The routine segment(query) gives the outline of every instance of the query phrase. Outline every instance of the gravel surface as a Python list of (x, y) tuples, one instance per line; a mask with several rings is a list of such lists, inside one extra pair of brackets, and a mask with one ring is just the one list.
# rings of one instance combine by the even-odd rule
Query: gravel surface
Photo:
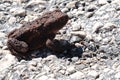
[[(0, 80), (120, 80), (120, 25), (120, 0), (0, 0)], [(63, 44), (66, 44), (68, 42), (75, 45), (74, 47), (71, 46), (70, 50), (62, 53), (55, 53), (47, 49), (35, 51), (30, 54), (33, 56), (31, 60), (24, 60), (18, 61), (18, 60), (15, 56), (11, 55), (6, 45), (7, 37), (8, 32), (16, 28), (18, 28), (25, 22), (32, 21), (37, 18), (41, 16), (44, 12), (56, 9), (57, 8), (61, 9), (61, 11), (68, 14), (70, 18), (70, 19), (65, 27), (58, 32), (60, 33), (56, 35), (56, 39), (60, 40), (63, 39)]]

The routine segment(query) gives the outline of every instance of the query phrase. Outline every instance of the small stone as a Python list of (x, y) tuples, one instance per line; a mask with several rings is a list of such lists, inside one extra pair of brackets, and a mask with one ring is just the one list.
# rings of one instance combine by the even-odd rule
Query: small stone
[(115, 9), (118, 11), (120, 11), (120, 6), (119, 6)]
[(71, 74), (75, 72), (75, 66), (68, 66), (66, 72), (67, 70), (68, 74)]
[(120, 79), (120, 72), (119, 72), (115, 74), (115, 77), (116, 79)]
[(81, 40), (80, 37), (76, 36), (72, 36), (71, 40), (70, 38), (70, 43), (79, 42)]
[(120, 71), (120, 65), (115, 69), (118, 71)]
[(112, 69), (106, 68), (102, 71), (106, 73), (110, 71)]
[(0, 64), (1, 68), (0, 66), (0, 71), (4, 70), (5, 69), (10, 67), (8, 66), (12, 66), (11, 65), (16, 63), (17, 61), (16, 57), (10, 54), (10, 51), (6, 50), (0, 50), (0, 53), (4, 54), (3, 53), (5, 54), (5, 57), (1, 59), (0, 60)]
[(112, 3), (119, 3), (120, 1), (120, 0), (113, 0)]
[(87, 34), (86, 39), (90, 41), (94, 39), (93, 38), (92, 34), (88, 33)]
[(20, 74), (16, 73), (14, 73), (10, 76), (9, 80), (21, 80)]
[[(61, 70), (59, 71), (61, 74), (65, 74), (65, 70)], [(68, 74), (68, 73), (67, 72), (67, 74)]]
[(16, 18), (14, 17), (10, 17), (9, 21), (8, 19), (10, 25), (11, 24), (12, 24), (16, 22)]
[(89, 18), (93, 16), (94, 14), (94, 12), (88, 12), (84, 15), (88, 18)]
[(89, 5), (87, 8), (87, 12), (92, 12), (96, 10), (97, 9), (96, 5)]
[(78, 17), (78, 16), (82, 16), (85, 12), (86, 11), (79, 11), (81, 10), (77, 11), (75, 15)]
[(94, 40), (96, 42), (100, 42), (102, 39), (103, 38), (99, 35), (95, 37)]
[(16, 16), (25, 16), (26, 14), (26, 10), (22, 8), (16, 8), (18, 7), (10, 9), (10, 12)]
[(75, 22), (75, 23), (72, 24), (72, 29), (73, 31), (77, 31), (81, 29), (81, 25), (80, 24)]
[(98, 1), (99, 5), (104, 5), (108, 3), (107, 0), (100, 0)]
[(109, 30), (110, 31), (118, 26), (114, 25), (116, 24), (110, 23), (106, 23), (103, 27), (102, 29)]
[(102, 26), (104, 25), (100, 22), (96, 22), (93, 27), (92, 29), (93, 31), (91, 32), (95, 33), (94, 32), (98, 33), (100, 28), (104, 27)]
[(51, 80), (55, 80), (57, 79), (51, 78), (48, 79)]
[(93, 77), (98, 78), (99, 76), (98, 72), (94, 71), (96, 70), (90, 70), (92, 71), (88, 71), (88, 75)]
[(74, 62), (78, 61), (79, 58), (77, 57), (73, 57), (72, 60)]
[(75, 43), (75, 46), (78, 47), (83, 46), (79, 43)]
[(78, 36), (82, 39), (84, 39), (87, 35), (85, 31), (74, 31), (70, 33), (73, 35)]
[(43, 59), (46, 61), (57, 59), (58, 58), (54, 55), (50, 55), (45, 58)]
[(79, 80), (85, 77), (84, 73), (83, 73), (79, 71), (76, 72), (69, 76), (74, 80)]
[(0, 38), (2, 38), (6, 36), (6, 34), (1, 32), (0, 33)]
[(77, 1), (69, 1), (71, 2), (67, 3), (66, 7), (69, 8), (75, 8), (76, 6)]
[(0, 40), (0, 48), (4, 46), (2, 42)]
[(102, 39), (103, 44), (107, 44), (111, 41), (111, 37), (107, 37), (107, 38)]
[(82, 62), (80, 61), (75, 64), (77, 64), (76, 67), (77, 70), (82, 70), (86, 68), (88, 67), (86, 65), (82, 63), (83, 64), (79, 64)]
[(99, 69), (99, 65), (97, 64), (94, 65), (90, 68), (97, 70)]
[(32, 20), (39, 18), (36, 16), (30, 15), (26, 15), (28, 16), (25, 16), (24, 21), (27, 22), (34, 21)]
[(6, 1), (10, 1), (19, 3), (26, 2), (28, 1), (26, 0), (3, 0)]
[(33, 0), (29, 1), (29, 2), (26, 7), (31, 7), (38, 4), (42, 5), (46, 5), (44, 4), (48, 3), (44, 0)]
[(117, 62), (113, 64), (112, 67), (115, 71), (116, 69), (120, 64)]
[(36, 79), (41, 80), (49, 80), (49, 77), (48, 77), (44, 75)]
[(31, 61), (30, 60), (29, 65), (36, 67), (37, 66), (37, 62), (35, 61)]
[(61, 11), (65, 13), (69, 11), (69, 9), (67, 8), (63, 8)]
[(31, 71), (37, 71), (37, 68), (31, 65), (30, 64), (28, 70)]

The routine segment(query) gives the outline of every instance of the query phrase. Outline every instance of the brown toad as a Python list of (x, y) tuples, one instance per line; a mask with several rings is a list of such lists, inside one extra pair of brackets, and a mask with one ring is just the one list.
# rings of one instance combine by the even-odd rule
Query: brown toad
[(53, 40), (55, 36), (57, 31), (61, 29), (67, 22), (69, 18), (67, 14), (64, 13), (57, 9), (58, 10), (51, 11), (46, 13), (42, 15), (43, 16), (31, 22), (24, 24), (21, 28), (17, 29), (16, 29), (12, 31), (8, 34), (8, 39), (7, 44), (8, 48), (11, 52), (11, 53), (15, 55), (20, 54), (24, 54), (30, 51), (36, 50), (41, 48), (45, 46), (46, 46), (51, 49), (55, 51), (59, 51), (60, 46), (57, 45), (57, 41), (55, 41)]

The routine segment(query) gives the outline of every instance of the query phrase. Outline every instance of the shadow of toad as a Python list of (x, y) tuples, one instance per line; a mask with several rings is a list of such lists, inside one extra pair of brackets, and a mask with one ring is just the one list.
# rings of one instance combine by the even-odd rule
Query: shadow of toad
[(77, 57), (81, 57), (83, 52), (83, 50), (81, 46), (77, 47), (73, 44), (70, 44), (68, 41), (64, 40), (60, 40), (60, 42), (61, 42), (64, 49), (64, 51), (62, 52), (55, 52), (51, 50), (46, 47), (42, 48), (42, 49), (29, 52), (24, 55), (24, 57), (21, 57), (21, 55), (14, 55), (17, 57), (18, 61), (25, 60), (32, 60), (34, 58), (40, 58), (38, 57), (44, 58), (50, 55), (54, 55), (59, 58), (68, 58)]

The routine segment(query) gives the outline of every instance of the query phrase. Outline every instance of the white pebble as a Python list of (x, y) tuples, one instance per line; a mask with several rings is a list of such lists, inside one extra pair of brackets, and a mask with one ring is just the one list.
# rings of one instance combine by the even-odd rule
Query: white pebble
[(84, 31), (74, 31), (70, 33), (73, 35), (74, 35), (78, 36), (83, 39), (87, 36), (86, 32)]
[(79, 71), (77, 71), (77, 72), (69, 76), (74, 80), (75, 79), (76, 80), (80, 80), (80, 79), (85, 77), (84, 73)]
[(99, 74), (97, 74), (99, 73), (94, 70), (90, 70), (92, 71), (88, 71), (88, 75), (96, 78), (96, 76), (97, 78)]

